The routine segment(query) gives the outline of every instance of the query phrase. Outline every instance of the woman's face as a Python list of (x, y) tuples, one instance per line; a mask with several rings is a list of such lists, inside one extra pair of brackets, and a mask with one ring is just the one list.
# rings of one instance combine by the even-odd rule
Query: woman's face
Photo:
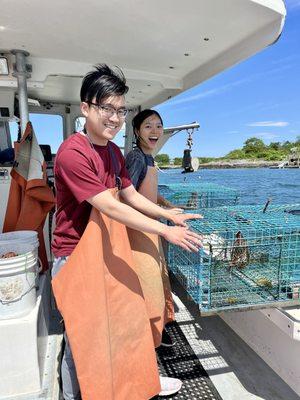
[(147, 118), (143, 121), (138, 132), (137, 132), (139, 139), (139, 145), (145, 153), (151, 153), (154, 149), (156, 145), (158, 140), (163, 133), (163, 126), (160, 119), (157, 115), (153, 114)]

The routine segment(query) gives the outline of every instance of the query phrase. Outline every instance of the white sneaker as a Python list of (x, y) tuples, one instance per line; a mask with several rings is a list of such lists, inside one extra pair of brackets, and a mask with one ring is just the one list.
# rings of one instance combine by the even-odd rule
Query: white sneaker
[(159, 396), (169, 396), (176, 393), (181, 389), (182, 385), (182, 381), (178, 379), (174, 378), (164, 377), (160, 376), (161, 391), (159, 394)]

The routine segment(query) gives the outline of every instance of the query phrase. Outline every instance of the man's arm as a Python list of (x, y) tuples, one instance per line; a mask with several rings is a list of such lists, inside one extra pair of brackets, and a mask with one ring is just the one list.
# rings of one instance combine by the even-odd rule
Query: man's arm
[[(198, 251), (198, 247), (202, 245), (201, 236), (189, 230), (185, 227), (173, 226), (167, 226), (157, 221), (147, 217), (131, 207), (118, 201), (114, 198), (109, 190), (106, 190), (94, 196), (93, 196), (87, 200), (91, 205), (111, 218), (129, 227), (137, 230), (160, 235), (170, 242), (183, 248), (188, 251)], [(149, 201), (150, 205), (160, 208)], [(159, 216), (155, 215), (155, 209), (153, 212), (153, 216)]]

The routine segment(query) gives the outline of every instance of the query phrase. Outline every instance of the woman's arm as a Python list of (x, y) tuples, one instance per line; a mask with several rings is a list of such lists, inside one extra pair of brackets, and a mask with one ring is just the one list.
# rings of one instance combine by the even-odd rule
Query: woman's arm
[(198, 214), (180, 214), (180, 209), (175, 214), (170, 208), (170, 210), (162, 208), (157, 205), (143, 196), (135, 190), (133, 186), (129, 186), (121, 191), (121, 196), (125, 203), (129, 205), (135, 209), (153, 218), (163, 218), (168, 220), (176, 225), (186, 226), (185, 220), (192, 219), (198, 219), (203, 217)]

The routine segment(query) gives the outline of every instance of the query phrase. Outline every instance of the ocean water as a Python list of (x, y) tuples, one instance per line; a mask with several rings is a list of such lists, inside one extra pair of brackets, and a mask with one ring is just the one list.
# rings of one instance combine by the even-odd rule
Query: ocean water
[(278, 169), (259, 168), (255, 169), (215, 169), (211, 170), (205, 169), (192, 173), (182, 174), (180, 170), (164, 170), (159, 172), (159, 183), (163, 184), (172, 183), (178, 183), (186, 181), (201, 182), (208, 182), (218, 184), (239, 190), (240, 194), (240, 204), (265, 204), (268, 198), (272, 198), (272, 204), (283, 204), (300, 203), (300, 169)]

